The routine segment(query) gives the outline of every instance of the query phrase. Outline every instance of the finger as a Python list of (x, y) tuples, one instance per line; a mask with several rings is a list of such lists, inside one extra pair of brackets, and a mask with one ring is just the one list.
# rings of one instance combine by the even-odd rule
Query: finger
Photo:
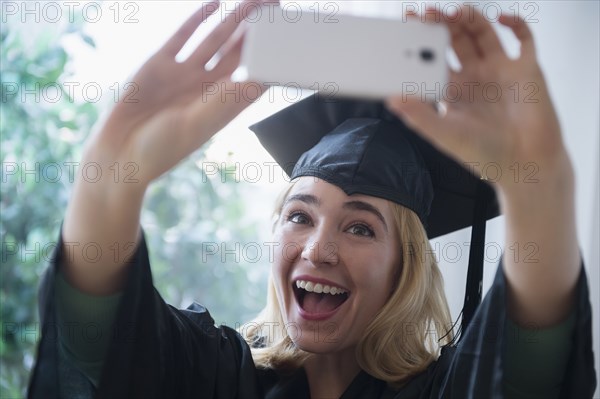
[(408, 9), (405, 14), (408, 18), (417, 19), (419, 18), (419, 14), (414, 10), (410, 9)]
[(237, 69), (239, 64), (244, 41), (244, 36), (241, 36), (231, 45), (225, 50), (223, 50), (224, 54), (212, 70), (218, 78), (222, 77), (229, 76)]
[(228, 14), (197, 48), (186, 61), (193, 64), (204, 66), (217, 52), (232, 35), (248, 13), (260, 6), (259, 2), (253, 1), (237, 2), (235, 10)]
[(463, 29), (459, 22), (460, 16), (458, 16), (453, 20), (451, 16), (446, 17), (447, 24), (451, 37), (451, 44), (458, 59), (462, 66), (469, 65), (479, 58), (476, 48), (473, 45), (472, 40), (467, 31)]
[(174, 57), (176, 56), (200, 24), (216, 11), (219, 7), (219, 1), (212, 1), (205, 4), (190, 17), (188, 19), (163, 46), (160, 51), (162, 51)]
[[(242, 34), (228, 49), (213, 70), (215, 73), (218, 79), (225, 77), (230, 77), (234, 71), (238, 68), (240, 62), (242, 50), (245, 38)], [(241, 86), (241, 91), (245, 93), (246, 99), (249, 101), (254, 101), (264, 93), (269, 87), (262, 83), (254, 81), (238, 82)]]
[(185, 131), (185, 133), (176, 144), (184, 147), (197, 148), (207, 140), (206, 132), (212, 132), (211, 135), (219, 131), (235, 118), (242, 111), (259, 98), (266, 88), (258, 84), (249, 84), (234, 82), (228, 79), (224, 79), (215, 81), (210, 93), (205, 93), (197, 98), (186, 110), (186, 118), (187, 122), (192, 128)]
[(398, 116), (410, 127), (419, 131), (436, 132), (441, 126), (442, 119), (431, 103), (414, 99), (409, 99), (398, 97), (394, 97), (386, 100), (385, 104), (390, 110)]
[(535, 58), (536, 54), (536, 51), (532, 33), (527, 24), (523, 19), (518, 16), (511, 16), (503, 14), (499, 19), (500, 23), (510, 28), (521, 43), (521, 48), (520, 52), (522, 57)]
[(449, 72), (448, 81), (442, 93), (443, 97), (443, 101), (452, 106), (463, 100), (462, 95), (461, 83), (463, 83), (460, 74), (450, 69)]
[(444, 20), (444, 17), (442, 11), (435, 6), (431, 5), (427, 5), (422, 15), (421, 20), (426, 23), (438, 23)]
[(439, 9), (434, 6), (427, 6), (424, 11), (420, 14), (415, 11), (411, 9), (406, 11), (405, 16), (409, 19), (413, 20), (417, 20), (423, 23), (433, 24), (434, 23), (438, 23), (443, 21), (443, 13)]
[(422, 101), (401, 99), (401, 97), (387, 98), (385, 103), (389, 110), (401, 118), (406, 125), (417, 132), (433, 145), (441, 151), (457, 159), (465, 159), (473, 140), (464, 129), (457, 129), (456, 117), (449, 113), (444, 116), (428, 103)]
[(494, 58), (500, 56), (507, 57), (496, 33), (491, 24), (478, 10), (468, 5), (464, 9), (466, 16), (464, 12), (459, 20), (460, 27), (467, 32), (480, 58)]

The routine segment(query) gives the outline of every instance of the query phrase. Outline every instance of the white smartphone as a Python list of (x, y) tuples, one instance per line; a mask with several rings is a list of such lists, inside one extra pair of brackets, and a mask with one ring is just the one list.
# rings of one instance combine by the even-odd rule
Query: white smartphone
[(449, 34), (445, 26), (423, 23), (417, 20), (401, 20), (340, 15), (322, 15), (297, 9), (293, 12), (280, 7), (263, 7), (255, 10), (247, 19), (248, 27), (241, 59), (242, 75), (248, 79), (278, 86), (290, 86), (321, 91), (329, 94), (380, 99), (390, 95), (440, 93), (448, 79), (446, 52), (449, 45)]

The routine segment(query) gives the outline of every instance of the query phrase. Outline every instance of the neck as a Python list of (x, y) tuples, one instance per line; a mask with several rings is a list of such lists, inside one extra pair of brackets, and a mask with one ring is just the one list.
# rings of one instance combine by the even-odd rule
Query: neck
[(310, 389), (311, 398), (316, 399), (320, 399), (339, 398), (349, 386), (352, 381), (360, 371), (355, 355), (354, 347), (343, 352), (330, 354), (314, 354), (305, 361), (304, 366)]

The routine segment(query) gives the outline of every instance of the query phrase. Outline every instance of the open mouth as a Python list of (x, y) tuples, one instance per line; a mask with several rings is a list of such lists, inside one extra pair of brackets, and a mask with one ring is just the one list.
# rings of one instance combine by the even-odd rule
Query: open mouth
[(330, 314), (342, 305), (349, 297), (350, 293), (346, 290), (339, 287), (322, 284), (304, 280), (298, 280), (292, 285), (297, 302), (302, 310), (308, 314), (315, 315), (321, 315)]

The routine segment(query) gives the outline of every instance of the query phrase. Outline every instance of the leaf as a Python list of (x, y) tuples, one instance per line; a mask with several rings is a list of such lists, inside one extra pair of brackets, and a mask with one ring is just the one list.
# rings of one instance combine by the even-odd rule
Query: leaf
[(82, 32), (80, 34), (81, 39), (92, 48), (96, 48), (96, 44), (93, 38), (87, 34)]

